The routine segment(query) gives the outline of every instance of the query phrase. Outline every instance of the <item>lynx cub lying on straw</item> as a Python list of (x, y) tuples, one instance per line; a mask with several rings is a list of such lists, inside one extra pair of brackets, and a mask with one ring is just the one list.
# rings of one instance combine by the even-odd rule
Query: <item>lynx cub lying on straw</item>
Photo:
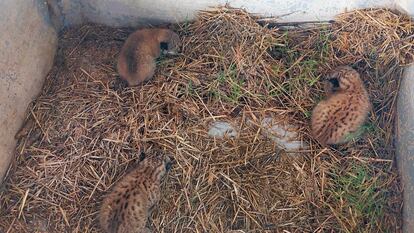
[(327, 80), (324, 81), (325, 89), (327, 95), (326, 99), (317, 104), (313, 111), (311, 122), (313, 135), (322, 145), (333, 144), (341, 144), (350, 140), (349, 135), (356, 132), (359, 129), (366, 119), (371, 108), (368, 92), (366, 90), (358, 72), (349, 66), (341, 66), (336, 68), (327, 76)]
[(168, 157), (162, 158), (157, 158), (146, 158), (138, 164), (136, 168), (126, 175), (117, 183), (114, 186), (108, 195), (104, 198), (99, 215), (101, 227), (107, 233), (142, 233), (151, 231), (145, 226), (152, 207), (157, 203), (160, 198), (160, 184), (161, 180), (169, 169), (171, 164)]
[(156, 66), (155, 59), (159, 57), (161, 53), (170, 54), (178, 54), (178, 49), (181, 43), (179, 36), (173, 31), (166, 29), (142, 29), (135, 32), (129, 36), (122, 48), (118, 59), (117, 68), (121, 78), (127, 81), (129, 86), (134, 86), (138, 85), (144, 81), (149, 80), (154, 74)]

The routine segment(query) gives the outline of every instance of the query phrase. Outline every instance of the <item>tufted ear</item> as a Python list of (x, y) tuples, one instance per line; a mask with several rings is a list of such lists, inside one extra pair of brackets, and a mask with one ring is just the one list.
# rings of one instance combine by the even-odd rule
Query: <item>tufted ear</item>
[(171, 170), (172, 166), (172, 162), (168, 161), (168, 163), (167, 161), (165, 165), (166, 171), (167, 171)]
[(166, 42), (161, 42), (160, 45), (160, 49), (163, 50), (168, 50), (168, 43)]
[(138, 161), (140, 162), (144, 160), (146, 157), (146, 156), (145, 152), (141, 151), (139, 155)]
[(164, 155), (166, 156), (165, 159), (165, 166), (167, 173), (170, 169), (171, 171), (172, 165), (171, 157), (168, 155)]

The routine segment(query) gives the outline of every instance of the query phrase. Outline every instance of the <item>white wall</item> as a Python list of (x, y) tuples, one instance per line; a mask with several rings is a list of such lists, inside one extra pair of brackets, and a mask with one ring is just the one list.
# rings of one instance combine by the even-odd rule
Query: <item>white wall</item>
[(414, 232), (414, 158), (414, 65), (405, 69), (404, 78), (402, 81), (398, 98), (397, 110), (398, 114), (397, 127), (396, 133), (397, 139), (397, 163), (401, 177), (404, 191), (404, 204), (403, 208), (404, 218), (404, 232), (408, 233), (410, 232)]
[(413, 16), (414, 16), (414, 0), (396, 0), (396, 2), (397, 8), (398, 8), (404, 11)]
[(48, 14), (47, 7), (42, 1), (28, 0), (0, 0), (0, 112), (0, 184), (14, 153), (16, 143), (14, 136), (20, 127), (24, 119), (27, 106), (41, 90), (44, 79), (52, 64), (57, 44), (57, 37), (55, 31), (48, 22)]
[[(69, 25), (78, 23), (85, 21), (100, 23), (112, 26), (130, 26), (134, 27), (140, 24), (163, 22), (173, 22), (193, 19), (197, 11), (205, 9), (212, 6), (223, 5), (229, 2), (231, 6), (246, 8), (249, 12), (256, 13), (266, 16), (281, 16), (280, 21), (302, 21), (329, 20), (339, 13), (349, 10), (360, 8), (377, 7), (388, 7), (395, 8), (395, 0), (315, 0), (311, 1), (305, 0), (181, 0), (179, 1), (169, 0), (66, 0), (55, 0), (65, 12), (64, 17), (65, 25)], [(413, 0), (401, 0), (409, 2)]]

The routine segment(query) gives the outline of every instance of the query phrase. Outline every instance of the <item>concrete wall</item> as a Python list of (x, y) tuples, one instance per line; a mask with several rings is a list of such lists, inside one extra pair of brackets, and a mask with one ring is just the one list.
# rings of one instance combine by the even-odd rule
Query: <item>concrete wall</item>
[(360, 8), (377, 7), (396, 7), (396, 0), (355, 0), (351, 1), (337, 0), (319, 0), (315, 1), (299, 0), (182, 0), (178, 1), (166, 0), (48, 0), (57, 6), (62, 12), (61, 19), (64, 25), (68, 25), (77, 24), (85, 21), (99, 23), (112, 26), (127, 26), (134, 27), (140, 25), (149, 23), (154, 24), (162, 22), (172, 22), (189, 20), (193, 19), (197, 11), (205, 9), (212, 6), (221, 5), (228, 3), (232, 6), (246, 8), (249, 12), (258, 13), (267, 16), (280, 16), (280, 21), (302, 21), (329, 20), (339, 13), (349, 10)]
[(16, 143), (14, 136), (20, 127), (24, 119), (26, 109), (28, 105), (40, 91), (43, 84), (44, 79), (52, 64), (57, 44), (57, 38), (55, 30), (50, 26), (47, 6), (43, 1), (31, 0), (0, 0), (0, 107), (0, 183), (4, 175), (13, 156)]
[(396, 0), (396, 4), (399, 9), (404, 11), (413, 16), (414, 14), (414, 1), (412, 0)]
[(404, 190), (404, 204), (403, 208), (404, 218), (404, 232), (414, 232), (414, 177), (414, 65), (405, 69), (404, 78), (401, 84), (397, 107), (398, 111), (397, 129), (397, 162)]

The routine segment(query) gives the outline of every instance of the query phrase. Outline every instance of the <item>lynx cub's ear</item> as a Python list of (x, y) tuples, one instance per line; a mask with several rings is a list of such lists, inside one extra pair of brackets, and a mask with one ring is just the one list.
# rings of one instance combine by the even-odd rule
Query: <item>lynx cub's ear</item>
[(312, 134), (322, 145), (343, 144), (350, 140), (349, 136), (359, 130), (359, 129), (366, 119), (371, 108), (369, 96), (357, 71), (347, 66), (341, 66), (334, 69), (329, 75), (325, 86), (325, 90), (327, 93), (327, 98), (319, 103), (317, 105), (313, 110), (311, 122)]
[(167, 171), (170, 171), (173, 165), (172, 161), (170, 156), (166, 156), (165, 160), (166, 168)]

